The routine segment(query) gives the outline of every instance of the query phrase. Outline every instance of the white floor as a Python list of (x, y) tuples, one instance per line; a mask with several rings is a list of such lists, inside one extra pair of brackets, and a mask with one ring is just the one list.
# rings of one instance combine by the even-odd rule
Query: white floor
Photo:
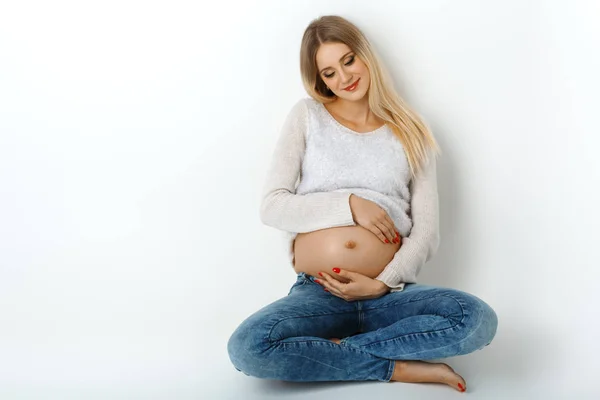
[(586, 388), (566, 385), (551, 378), (554, 373), (551, 364), (547, 363), (545, 358), (535, 354), (534, 346), (528, 349), (522, 346), (525, 342), (514, 341), (508, 331), (504, 335), (498, 334), (495, 342), (483, 350), (464, 356), (439, 360), (447, 363), (466, 379), (468, 387), (467, 393), (461, 393), (445, 385), (437, 384), (418, 384), (374, 382), (335, 382), (313, 383), (294, 383), (262, 380), (246, 376), (239, 372), (222, 360), (220, 349), (214, 348), (214, 358), (219, 359), (212, 374), (208, 375), (202, 391), (208, 399), (321, 399), (325, 400), (338, 399), (348, 400), (355, 399), (463, 399), (465, 395), (470, 399), (561, 399), (571, 398), (580, 400), (600, 398), (597, 390), (592, 390), (592, 383)]
[[(560, 341), (556, 337), (544, 333), (545, 341), (539, 340), (537, 332), (523, 333), (513, 321), (501, 326), (492, 344), (481, 350), (468, 355), (444, 360), (466, 379), (468, 387), (467, 393), (460, 393), (445, 385), (370, 382), (289, 383), (257, 379), (238, 372), (230, 363), (226, 351), (227, 336), (239, 317), (229, 317), (221, 307), (221, 314), (204, 311), (181, 311), (192, 319), (175, 319), (175, 314), (163, 314), (169, 322), (143, 331), (123, 322), (109, 326), (95, 336), (74, 331), (71, 335), (53, 336), (49, 333), (31, 332), (28, 336), (10, 338), (11, 348), (0, 346), (0, 400), (142, 400), (233, 399), (237, 400), (268, 399), (422, 399), (492, 399), (565, 399), (590, 400), (600, 398), (597, 384), (590, 377), (594, 376), (592, 357), (585, 363), (569, 361), (572, 346)], [(265, 301), (259, 297), (249, 303)]]

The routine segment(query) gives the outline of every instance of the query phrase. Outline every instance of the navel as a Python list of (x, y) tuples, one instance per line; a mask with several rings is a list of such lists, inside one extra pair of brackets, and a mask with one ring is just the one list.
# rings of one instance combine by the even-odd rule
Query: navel
[(351, 249), (355, 247), (356, 247), (356, 243), (354, 241), (350, 240), (345, 243), (345, 247)]

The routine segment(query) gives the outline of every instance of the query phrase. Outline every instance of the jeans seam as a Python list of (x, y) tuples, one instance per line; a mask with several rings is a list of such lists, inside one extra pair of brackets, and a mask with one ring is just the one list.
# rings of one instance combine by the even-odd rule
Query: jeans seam
[[(461, 316), (460, 320), (455, 324), (449, 328), (444, 329), (449, 329), (454, 327), (462, 322), (465, 318), (465, 309), (462, 304), (459, 297), (458, 299), (453, 296), (446, 294), (442, 294), (440, 295), (436, 295), (428, 297), (421, 299), (408, 301), (402, 304), (414, 303), (418, 301), (436, 299), (442, 297), (447, 297), (457, 302), (460, 307)], [(388, 305), (390, 306), (369, 308), (363, 309), (363, 311), (380, 310), (391, 307), (397, 306), (399, 304)], [(422, 315), (434, 315), (438, 317), (444, 317), (443, 315), (433, 314), (419, 314)], [(438, 332), (436, 331), (428, 331), (431, 332)]]
[(283, 318), (276, 321), (270, 329), (267, 335), (267, 340), (271, 343), (275, 342), (277, 341), (271, 339), (271, 336), (272, 332), (276, 326), (282, 322), (292, 319), (305, 318), (321, 316), (337, 315), (344, 314), (351, 314), (355, 312), (354, 310), (352, 311), (341, 312), (335, 313), (313, 314), (300, 316), (292, 316)]
[[(448, 297), (454, 300), (460, 305), (461, 309), (461, 313), (463, 314), (463, 319), (464, 317), (464, 308), (460, 300), (451, 295), (447, 294), (437, 294), (439, 295), (434, 295), (429, 297), (408, 301), (405, 302), (400, 304), (400, 305), (404, 305), (407, 304), (424, 300), (428, 300), (437, 298), (442, 297)], [(384, 308), (394, 307), (399, 305), (398, 303), (394, 303), (396, 304), (385, 305), (387, 306), (368, 308), (364, 308), (363, 311), (377, 310), (386, 309)], [(461, 321), (462, 323), (462, 318)]]
[[(399, 336), (393, 339), (389, 339), (385, 341), (374, 342), (367, 345), (355, 346), (359, 348), (371, 346), (373, 344), (377, 344), (396, 339), (401, 337), (405, 337), (409, 335), (415, 335), (425, 333), (438, 332), (442, 332), (454, 328), (463, 322), (465, 315), (464, 308), (459, 299), (457, 299), (451, 296), (443, 295), (452, 298), (461, 306), (463, 317), (460, 322), (451, 327), (439, 330), (432, 331), (426, 332), (413, 333), (405, 335)], [(479, 328), (483, 324), (484, 320), (483, 318), (479, 318), (479, 322), (477, 326), (470, 331), (469, 335), (461, 339), (461, 340), (445, 346), (436, 348), (438, 350), (446, 348), (451, 346), (455, 346), (467, 341)], [(413, 356), (423, 352), (421, 351), (402, 355), (405, 357), (408, 356)], [(347, 346), (353, 346), (352, 344)]]
[[(388, 359), (380, 357), (374, 355), (369, 352), (359, 348), (350, 346), (345, 346), (345, 350), (355, 353), (379, 359), (390, 362), (388, 364), (386, 376), (383, 379), (384, 382), (389, 382), (393, 374), (394, 369), (395, 365), (395, 360)], [(312, 343), (317, 344), (321, 346), (334, 347), (338, 347), (342, 344), (335, 344), (325, 339), (319, 340), (308, 340), (288, 342), (279, 341), (273, 344), (275, 346), (280, 346), (284, 348), (289, 346), (293, 347), (297, 347), (298, 344)]]
[(362, 309), (363, 304), (362, 303), (360, 300), (356, 302), (356, 303), (358, 315), (358, 330), (359, 332), (363, 332), (364, 318), (364, 313)]
[[(469, 335), (457, 342), (452, 343), (445, 346), (436, 348), (436, 350), (438, 350), (446, 348), (451, 346), (455, 346), (466, 341), (467, 341), (467, 339), (473, 335), (476, 330), (480, 327), (483, 322), (483, 318), (480, 318), (479, 324), (478, 324), (476, 328), (472, 329)], [(407, 356), (411, 356), (422, 352), (420, 351), (421, 352), (416, 352), (404, 355), (405, 357)], [(453, 329), (456, 325), (452, 327)], [(451, 328), (446, 328), (449, 329)]]
[[(427, 298), (428, 299), (442, 297), (447, 297), (451, 298), (457, 302), (461, 308), (461, 320), (452, 326), (443, 329), (433, 330), (425, 332), (418, 332), (408, 333), (404, 335), (397, 336), (393, 338), (370, 343), (368, 344), (357, 346), (358, 347), (368, 347), (377, 344), (383, 343), (405, 337), (412, 335), (416, 335), (442, 332), (453, 329), (464, 321), (465, 315), (464, 308), (459, 299), (454, 298), (453, 296), (449, 296), (444, 294)], [(427, 315), (442, 316), (436, 314), (419, 314), (422, 315)], [(464, 339), (463, 340), (457, 343), (461, 343)], [(387, 308), (386, 306), (381, 308)], [(351, 343), (350, 346), (354, 346)], [(425, 299), (419, 299), (422, 300), (427, 300)], [(418, 299), (414, 301), (419, 301)], [(456, 343), (451, 344), (455, 345)]]

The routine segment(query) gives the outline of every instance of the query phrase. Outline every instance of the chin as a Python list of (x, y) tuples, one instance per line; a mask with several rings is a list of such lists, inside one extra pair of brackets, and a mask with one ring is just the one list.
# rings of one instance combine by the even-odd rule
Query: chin
[(355, 94), (355, 96), (348, 96), (347, 99), (353, 101), (357, 101), (361, 100), (367, 96), (367, 93), (362, 93), (364, 94)]

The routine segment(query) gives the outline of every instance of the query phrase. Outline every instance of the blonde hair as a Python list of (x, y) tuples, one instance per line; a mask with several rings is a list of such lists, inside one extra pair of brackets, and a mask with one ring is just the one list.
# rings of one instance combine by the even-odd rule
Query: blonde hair
[(319, 74), (316, 62), (316, 54), (321, 44), (328, 43), (342, 43), (347, 45), (366, 65), (370, 73), (370, 87), (368, 93), (368, 102), (372, 113), (384, 120), (401, 142), (405, 150), (409, 164), (412, 177), (414, 178), (428, 159), (428, 150), (432, 149), (435, 154), (441, 154), (440, 149), (430, 130), (418, 114), (408, 106), (406, 102), (396, 93), (391, 79), (377, 55), (367, 39), (356, 26), (342, 17), (330, 15), (321, 17), (312, 21), (306, 29), (302, 39), (300, 53), (300, 66), (303, 85), (310, 96), (322, 103), (329, 103), (335, 100), (336, 96), (328, 89)]

